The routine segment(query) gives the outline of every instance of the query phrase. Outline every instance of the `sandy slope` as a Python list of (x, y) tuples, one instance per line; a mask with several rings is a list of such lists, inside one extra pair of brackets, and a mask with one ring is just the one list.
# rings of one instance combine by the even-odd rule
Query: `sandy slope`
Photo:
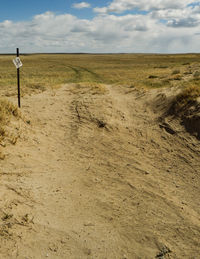
[(6, 159), (1, 162), (1, 178), (0, 203), (1, 207), (0, 244), (0, 258), (96, 258), (117, 258), (200, 258), (200, 202), (199, 198), (200, 168), (200, 142), (194, 137), (189, 135), (178, 122), (169, 118), (159, 119), (167, 105), (166, 95), (174, 95), (173, 90), (156, 90), (146, 93), (139, 92), (135, 89), (107, 86), (95, 89), (73, 85), (66, 85), (54, 93), (50, 91), (23, 98), (23, 112), (27, 120), (31, 121), (30, 125), (22, 122), (17, 126), (22, 134), (17, 144), (6, 148)]

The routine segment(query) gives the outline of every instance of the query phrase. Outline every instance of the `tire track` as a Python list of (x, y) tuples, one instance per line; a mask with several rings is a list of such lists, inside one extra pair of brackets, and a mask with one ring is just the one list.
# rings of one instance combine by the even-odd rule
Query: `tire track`
[(88, 73), (91, 77), (91, 78), (95, 80), (96, 82), (101, 83), (103, 82), (102, 78), (96, 73), (86, 68), (78, 66), (69, 66), (71, 65), (67, 66), (74, 71), (75, 75), (75, 79), (78, 81), (82, 80), (84, 77), (84, 73)]

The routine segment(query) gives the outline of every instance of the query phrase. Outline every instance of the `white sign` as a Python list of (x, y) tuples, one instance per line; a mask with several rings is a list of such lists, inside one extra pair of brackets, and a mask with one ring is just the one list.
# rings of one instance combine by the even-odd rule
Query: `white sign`
[(21, 67), (22, 67), (23, 64), (22, 63), (19, 57), (15, 57), (17, 58), (13, 59), (13, 62), (17, 69)]

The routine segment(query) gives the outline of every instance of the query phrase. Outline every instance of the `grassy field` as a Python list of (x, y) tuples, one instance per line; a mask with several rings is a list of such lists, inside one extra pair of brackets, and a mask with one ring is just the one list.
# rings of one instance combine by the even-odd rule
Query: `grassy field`
[[(63, 84), (68, 83), (110, 84), (125, 85), (142, 88), (149, 88), (172, 87), (178, 85), (186, 85), (188, 82), (200, 85), (200, 55), (195, 54), (181, 55), (156, 55), (134, 54), (102, 55), (74, 54), (42, 54), (38, 55), (21, 55), (21, 59), (23, 63), (21, 70), (21, 76), (22, 94), (42, 91), (48, 88), (58, 87)], [(0, 83), (1, 95), (11, 96), (16, 94), (16, 70), (12, 61), (15, 56), (7, 55), (0, 55)]]

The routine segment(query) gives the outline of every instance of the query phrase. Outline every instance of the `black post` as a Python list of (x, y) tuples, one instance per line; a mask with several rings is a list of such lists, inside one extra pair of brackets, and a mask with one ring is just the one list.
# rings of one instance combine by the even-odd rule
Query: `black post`
[[(21, 107), (20, 98), (20, 68), (17, 68), (17, 77), (18, 91), (18, 107), (20, 108)], [(19, 57), (19, 48), (16, 49), (17, 53), (17, 57)]]

